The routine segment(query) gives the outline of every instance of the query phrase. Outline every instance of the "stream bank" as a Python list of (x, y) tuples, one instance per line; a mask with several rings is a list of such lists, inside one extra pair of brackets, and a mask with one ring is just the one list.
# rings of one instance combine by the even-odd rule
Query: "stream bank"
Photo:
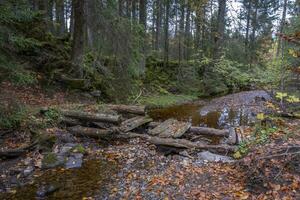
[[(195, 154), (186, 150), (179, 153), (166, 151), (140, 138), (126, 140), (114, 141), (96, 140), (84, 137), (70, 139), (67, 132), (58, 128), (48, 130), (62, 139), (53, 146), (53, 152), (64, 147), (69, 142), (82, 145), (84, 151), (83, 166), (75, 169), (56, 168), (43, 170), (38, 164), (42, 159), (37, 152), (32, 152), (23, 157), (12, 160), (10, 165), (5, 162), (1, 163), (1, 176), (5, 181), (1, 182), (2, 195), (4, 199), (29, 199), (36, 198), (40, 194), (46, 194), (46, 199), (80, 199), (84, 197), (92, 199), (120, 199), (124, 198), (131, 199), (135, 198), (146, 199), (192, 199), (196, 197), (202, 199), (218, 199), (229, 198), (233, 199), (251, 196), (247, 188), (244, 172), (228, 157), (220, 157), (210, 160), (209, 153), (199, 153)], [(178, 117), (177, 114), (186, 113), (178, 119), (185, 121), (190, 121), (196, 125), (212, 126), (196, 119), (201, 115), (201, 109), (208, 110), (212, 112), (220, 112), (221, 105), (229, 106), (228, 102), (236, 103), (238, 109), (242, 102), (244, 107), (253, 105), (257, 113), (267, 110), (263, 103), (267, 100), (265, 94), (256, 96), (253, 92), (249, 101), (244, 100), (250, 92), (226, 96), (212, 101), (218, 104), (194, 105), (182, 105), (178, 111), (176, 107), (167, 108), (166, 113), (172, 113), (168, 117)], [(216, 114), (214, 125), (227, 124), (231, 125), (229, 121), (217, 123), (221, 120), (226, 119), (227, 114)], [(164, 114), (165, 110), (154, 110)], [(256, 117), (256, 113), (251, 113), (251, 116)], [(216, 110), (209, 110), (209, 108), (219, 108)], [(241, 115), (235, 115), (234, 120)], [(22, 196), (25, 192), (29, 196)], [(163, 120), (158, 114), (157, 118)], [(193, 119), (195, 112), (197, 116)], [(58, 181), (61, 185), (57, 186)], [(168, 112), (172, 110), (177, 112)]]

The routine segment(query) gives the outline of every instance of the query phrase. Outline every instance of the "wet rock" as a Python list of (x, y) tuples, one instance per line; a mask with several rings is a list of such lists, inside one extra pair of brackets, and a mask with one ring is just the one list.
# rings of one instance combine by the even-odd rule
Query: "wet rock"
[(42, 162), (42, 168), (45, 169), (54, 168), (60, 166), (62, 166), (64, 164), (64, 160), (65, 160), (64, 156), (58, 155), (54, 153), (51, 152), (51, 153), (46, 154), (43, 159)]
[(71, 152), (71, 150), (77, 146), (77, 144), (72, 143), (68, 143), (64, 145), (60, 150), (60, 154), (67, 154)]
[(234, 128), (232, 126), (229, 130), (229, 135), (227, 139), (226, 143), (230, 145), (233, 145), (238, 143), (238, 140), (237, 135)]
[(76, 139), (72, 134), (68, 133), (58, 133), (57, 135), (59, 140), (63, 143), (75, 143), (76, 141)]
[(28, 166), (23, 172), (24, 176), (28, 176), (29, 175), (34, 171), (34, 168), (32, 166)]
[(65, 165), (65, 166), (67, 169), (76, 168), (80, 168), (82, 166), (83, 158), (83, 154), (79, 153), (72, 153), (67, 159)]
[(212, 153), (208, 151), (203, 151), (205, 152), (201, 152), (197, 154), (198, 160), (197, 162), (225, 162), (223, 163), (228, 162), (232, 162), (235, 160), (228, 156), (225, 156)]
[(58, 186), (54, 185), (41, 185), (43, 186), (39, 187), (36, 193), (36, 196), (42, 198), (40, 197), (45, 197), (50, 194), (58, 190), (59, 188)]

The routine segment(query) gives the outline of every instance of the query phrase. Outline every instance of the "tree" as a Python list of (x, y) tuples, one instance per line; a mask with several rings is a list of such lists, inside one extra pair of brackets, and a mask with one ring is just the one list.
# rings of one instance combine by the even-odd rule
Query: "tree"
[(147, 11), (146, 7), (147, 1), (145, 0), (140, 0), (140, 4), (139, 15), (139, 21), (140, 23), (144, 28), (146, 31), (147, 21)]
[(164, 40), (164, 65), (166, 66), (168, 64), (169, 60), (169, 23), (170, 7), (170, 0), (165, 0), (165, 16), (164, 33), (164, 37), (165, 35)]
[(74, 9), (74, 33), (72, 43), (72, 48), (71, 59), (73, 63), (77, 66), (75, 70), (79, 77), (83, 76), (82, 66), (83, 62), (84, 46), (84, 40), (85, 20), (84, 14), (85, 8), (84, 10), (86, 0), (73, 0), (72, 5)]
[(65, 14), (64, 4), (64, 0), (57, 0), (55, 1), (56, 9), (56, 21), (57, 31), (56, 31), (58, 36), (63, 36), (65, 32), (65, 17), (64, 12)]
[(215, 46), (214, 49), (214, 58), (216, 59), (220, 57), (223, 49), (224, 36), (225, 26), (226, 7), (226, 0), (218, 0), (218, 8), (217, 25), (217, 29), (216, 34), (214, 37)]
[[(287, 5), (287, 0), (284, 0), (283, 5), (282, 16), (279, 28), (279, 33), (283, 33), (284, 26), (286, 22)], [(282, 48), (282, 39), (280, 38), (278, 38), (278, 44), (277, 48), (276, 57), (279, 57), (280, 51)]]

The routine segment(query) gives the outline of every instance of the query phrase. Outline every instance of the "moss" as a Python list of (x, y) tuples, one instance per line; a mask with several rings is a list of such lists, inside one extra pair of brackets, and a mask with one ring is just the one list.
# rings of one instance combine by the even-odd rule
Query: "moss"
[(80, 153), (84, 154), (86, 152), (85, 148), (81, 145), (79, 145), (81, 144), (77, 145), (74, 147), (73, 147), (71, 151), (74, 153)]
[(43, 158), (42, 162), (44, 166), (48, 166), (53, 165), (58, 161), (56, 154), (51, 152), (51, 153), (46, 154)]
[(147, 105), (146, 106), (151, 108), (166, 107), (173, 105), (180, 104), (192, 101), (197, 99), (197, 97), (196, 96), (186, 95), (175, 95), (170, 94), (166, 95), (156, 96), (142, 97), (139, 102), (141, 104)]

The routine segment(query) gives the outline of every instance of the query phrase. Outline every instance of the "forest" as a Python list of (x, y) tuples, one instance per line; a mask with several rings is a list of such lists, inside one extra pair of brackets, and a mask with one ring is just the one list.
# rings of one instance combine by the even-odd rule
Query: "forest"
[(150, 199), (300, 199), (300, 0), (0, 0), (0, 199)]

